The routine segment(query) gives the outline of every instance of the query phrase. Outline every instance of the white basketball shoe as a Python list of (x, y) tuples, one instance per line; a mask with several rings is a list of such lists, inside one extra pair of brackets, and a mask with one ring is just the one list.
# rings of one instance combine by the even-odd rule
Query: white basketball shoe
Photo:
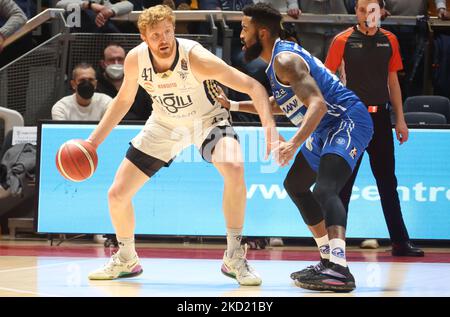
[(87, 277), (91, 280), (111, 280), (121, 278), (125, 278), (134, 277), (139, 275), (143, 273), (143, 269), (139, 263), (139, 259), (137, 255), (131, 260), (126, 262), (122, 262), (119, 258), (117, 253), (111, 256), (109, 262), (105, 266), (90, 273)]
[(246, 258), (247, 248), (246, 243), (245, 246), (241, 246), (239, 249), (235, 250), (231, 258), (227, 256), (227, 251), (225, 251), (223, 259), (223, 263), (221, 269), (222, 273), (227, 276), (236, 279), (240, 285), (247, 286), (258, 286), (263, 282), (258, 274), (248, 263)]

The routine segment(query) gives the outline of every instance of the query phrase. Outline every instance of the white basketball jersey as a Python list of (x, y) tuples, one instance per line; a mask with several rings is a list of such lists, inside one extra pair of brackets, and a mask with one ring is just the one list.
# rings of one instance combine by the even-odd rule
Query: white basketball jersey
[(229, 114), (227, 110), (221, 106), (217, 99), (219, 92), (217, 88), (218, 83), (213, 80), (206, 80), (199, 83), (192, 73), (189, 57), (190, 50), (196, 45), (200, 45), (199, 43), (188, 39), (176, 38), (176, 56), (171, 69), (164, 73), (157, 73), (153, 66), (151, 53), (145, 41), (137, 47), (138, 51), (139, 77), (138, 81), (139, 85), (143, 87), (151, 97), (153, 101), (153, 110), (152, 117), (161, 120), (185, 124), (187, 125), (197, 119), (217, 118), (214, 120), (229, 119)]

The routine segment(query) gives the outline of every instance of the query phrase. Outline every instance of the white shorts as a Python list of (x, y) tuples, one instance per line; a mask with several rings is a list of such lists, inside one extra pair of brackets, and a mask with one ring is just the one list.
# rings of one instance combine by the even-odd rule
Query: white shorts
[[(171, 122), (160, 120), (154, 117), (150, 117), (141, 131), (131, 142), (133, 147), (144, 153), (167, 163), (177, 156), (180, 152), (193, 144), (199, 149), (203, 157), (206, 161), (211, 162), (211, 157), (215, 144), (211, 146), (210, 142), (216, 143), (221, 137), (230, 136), (238, 140), (237, 134), (234, 132), (228, 119), (218, 120), (212, 120), (215, 118), (210, 118), (203, 120), (197, 120), (193, 125), (177, 125)], [(204, 151), (206, 143), (208, 142), (209, 154)], [(219, 131), (214, 128), (220, 127)]]

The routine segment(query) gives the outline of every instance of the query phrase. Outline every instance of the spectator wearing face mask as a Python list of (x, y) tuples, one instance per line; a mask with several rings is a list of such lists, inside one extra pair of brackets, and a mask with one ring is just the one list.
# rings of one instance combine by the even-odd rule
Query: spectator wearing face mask
[[(97, 91), (105, 94), (113, 98), (116, 96), (122, 84), (124, 75), (123, 66), (126, 54), (124, 49), (119, 43), (110, 43), (105, 48), (103, 52), (103, 59), (99, 61), (100, 69), (97, 75), (98, 80)], [(133, 104), (128, 113), (125, 115), (124, 120), (147, 120), (152, 111), (152, 102), (149, 96), (143, 88), (139, 87)]]
[(99, 121), (103, 116), (106, 111), (109, 104), (112, 100), (112, 98), (105, 94), (95, 92), (97, 84), (96, 74), (92, 65), (85, 63), (81, 63), (76, 65), (72, 73), (72, 79), (70, 83), (74, 93), (59, 100), (52, 108), (52, 119), (57, 120), (95, 121)]

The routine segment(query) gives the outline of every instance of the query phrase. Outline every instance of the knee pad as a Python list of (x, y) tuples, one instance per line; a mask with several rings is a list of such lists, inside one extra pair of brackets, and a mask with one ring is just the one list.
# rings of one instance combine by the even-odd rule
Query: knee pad
[(321, 185), (316, 185), (313, 192), (313, 195), (321, 207), (323, 211), (326, 225), (326, 227), (335, 226), (341, 226), (346, 228), (347, 222), (347, 215), (346, 211), (338, 194), (333, 188)]

